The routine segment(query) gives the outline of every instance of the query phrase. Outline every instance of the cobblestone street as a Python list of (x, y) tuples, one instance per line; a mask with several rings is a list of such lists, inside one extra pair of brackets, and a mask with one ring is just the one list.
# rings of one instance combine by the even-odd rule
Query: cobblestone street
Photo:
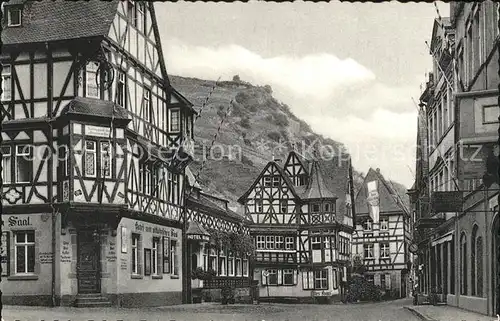
[(92, 321), (108, 320), (139, 321), (143, 320), (186, 321), (259, 321), (263, 320), (270, 321), (324, 321), (328, 320), (343, 321), (415, 321), (420, 320), (409, 311), (404, 309), (404, 305), (410, 305), (410, 300), (399, 300), (390, 302), (346, 305), (316, 305), (296, 304), (292, 305), (278, 304), (242, 305), (233, 305), (223, 306), (209, 303), (155, 308), (133, 309), (101, 308), (97, 309), (85, 308), (59, 308), (6, 306), (2, 313), (5, 321), (11, 321), (20, 320), (25, 321), (54, 320), (63, 321), (68, 320), (75, 321), (94, 320)]

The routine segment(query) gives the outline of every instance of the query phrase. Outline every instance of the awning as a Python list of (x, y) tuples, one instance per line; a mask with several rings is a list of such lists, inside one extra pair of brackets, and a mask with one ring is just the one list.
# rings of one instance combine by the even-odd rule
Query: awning
[(210, 238), (210, 234), (196, 221), (191, 221), (188, 223), (188, 227), (186, 235), (189, 240), (194, 240), (208, 242)]
[(440, 238), (436, 240), (431, 243), (431, 246), (434, 246), (445, 242), (449, 242), (453, 240), (454, 231), (452, 231), (447, 233)]

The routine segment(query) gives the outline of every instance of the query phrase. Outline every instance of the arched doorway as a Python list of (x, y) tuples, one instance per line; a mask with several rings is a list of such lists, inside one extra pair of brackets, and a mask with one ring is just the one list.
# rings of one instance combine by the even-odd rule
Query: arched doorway
[(493, 309), (495, 315), (500, 314), (500, 220), (498, 214), (494, 221), (492, 230), (493, 242), (493, 256), (492, 254), (493, 260), (492, 259), (493, 266), (492, 280), (493, 282)]

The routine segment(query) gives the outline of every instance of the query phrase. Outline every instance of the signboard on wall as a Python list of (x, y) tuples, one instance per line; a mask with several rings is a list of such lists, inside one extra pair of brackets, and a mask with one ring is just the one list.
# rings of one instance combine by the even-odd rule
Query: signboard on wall
[(477, 143), (479, 144), (459, 145), (458, 166), (458, 175), (461, 180), (481, 179), (487, 170), (487, 166), (486, 166), (488, 157), (492, 154), (499, 153), (495, 150), (496, 144), (490, 143)]
[(431, 209), (433, 213), (458, 212), (462, 211), (463, 199), (463, 192), (459, 191), (438, 191), (432, 192), (431, 203)]
[(85, 135), (99, 137), (109, 137), (110, 135), (110, 128), (108, 127), (94, 126), (90, 125), (86, 125), (85, 128)]

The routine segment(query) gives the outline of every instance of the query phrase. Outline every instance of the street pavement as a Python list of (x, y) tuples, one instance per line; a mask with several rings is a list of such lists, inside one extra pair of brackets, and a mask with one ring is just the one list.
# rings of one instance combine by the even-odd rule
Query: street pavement
[(497, 317), (493, 317), (480, 314), (454, 307), (445, 305), (441, 306), (423, 305), (417, 306), (408, 306), (407, 309), (412, 310), (415, 314), (419, 316), (422, 321), (432, 321), (436, 320), (441, 321), (497, 321)]
[(315, 321), (421, 321), (418, 317), (403, 306), (412, 304), (409, 299), (376, 303), (319, 305), (305, 304), (274, 304), (262, 303), (258, 305), (247, 305), (239, 304), (223, 306), (217, 303), (211, 303), (153, 308), (130, 309), (120, 308), (77, 308), (59, 307), (55, 308), (41, 307), (4, 306), (2, 316), (5, 321), (47, 321), (51, 320), (65, 321), (69, 320), (74, 321), (116, 321), (120, 320), (127, 321), (157, 320), (170, 321)]

